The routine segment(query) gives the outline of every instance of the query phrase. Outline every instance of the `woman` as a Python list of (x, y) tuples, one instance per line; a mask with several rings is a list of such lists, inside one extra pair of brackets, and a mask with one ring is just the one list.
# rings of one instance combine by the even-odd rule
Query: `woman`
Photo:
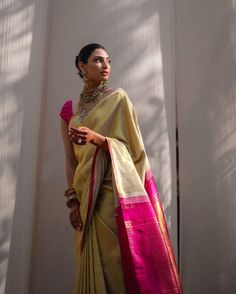
[(115, 293), (119, 294), (126, 293), (132, 294), (141, 293), (175, 294), (182, 293), (174, 257), (159, 197), (149, 165), (133, 106), (124, 90), (108, 88), (107, 83), (111, 70), (110, 58), (103, 46), (96, 44), (90, 44), (82, 48), (75, 61), (76, 66), (84, 82), (84, 88), (79, 99), (74, 101), (70, 100), (66, 101), (61, 110), (61, 128), (65, 151), (67, 180), (69, 188), (65, 192), (68, 206), (70, 210), (70, 220), (72, 225), (76, 230), (77, 278), (75, 293)]

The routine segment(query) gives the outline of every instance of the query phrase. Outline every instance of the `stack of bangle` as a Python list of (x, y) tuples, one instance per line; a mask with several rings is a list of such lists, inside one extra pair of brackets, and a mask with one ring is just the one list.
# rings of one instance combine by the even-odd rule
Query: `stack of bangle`
[(76, 190), (72, 187), (67, 189), (66, 188), (64, 195), (65, 196), (67, 200), (66, 203), (69, 208), (70, 206), (70, 204), (69, 203), (73, 200), (78, 200)]

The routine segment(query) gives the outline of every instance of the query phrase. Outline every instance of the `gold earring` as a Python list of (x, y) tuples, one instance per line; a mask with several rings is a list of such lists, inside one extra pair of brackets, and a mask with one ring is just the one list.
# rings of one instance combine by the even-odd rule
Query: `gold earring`
[(83, 82), (86, 83), (88, 82), (87, 74), (85, 72), (83, 75)]

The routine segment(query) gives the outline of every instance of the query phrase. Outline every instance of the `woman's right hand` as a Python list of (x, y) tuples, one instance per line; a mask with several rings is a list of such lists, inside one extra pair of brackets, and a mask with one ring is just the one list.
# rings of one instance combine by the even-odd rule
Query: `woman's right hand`
[(76, 201), (72, 204), (74, 205), (70, 205), (70, 214), (69, 216), (71, 224), (75, 230), (80, 231), (82, 231), (83, 227), (83, 225), (80, 213), (80, 205), (78, 201)]

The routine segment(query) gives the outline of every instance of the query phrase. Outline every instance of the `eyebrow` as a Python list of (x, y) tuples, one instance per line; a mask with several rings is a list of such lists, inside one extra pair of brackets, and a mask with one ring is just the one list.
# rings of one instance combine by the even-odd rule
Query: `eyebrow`
[[(104, 58), (103, 56), (97, 56), (99, 55), (95, 56), (93, 57), (95, 58), (99, 58), (97, 57), (101, 58)], [(108, 57), (105, 57), (107, 60), (109, 58), (110, 60), (110, 56), (106, 56)]]

